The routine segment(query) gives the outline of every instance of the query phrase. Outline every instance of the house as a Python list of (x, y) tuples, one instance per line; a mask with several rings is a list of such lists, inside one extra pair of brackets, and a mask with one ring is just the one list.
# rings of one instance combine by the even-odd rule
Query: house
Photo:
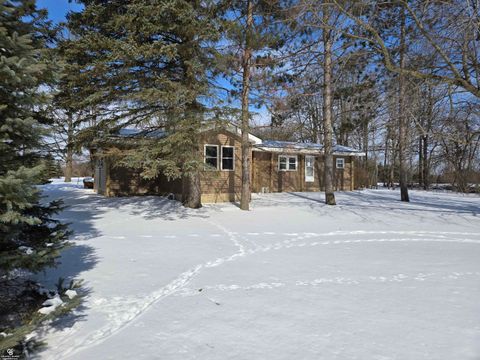
[[(249, 133), (250, 146), (251, 184), (252, 192), (288, 192), (319, 191), (323, 190), (323, 148), (321, 144), (263, 140)], [(201, 174), (202, 203), (239, 201), (241, 192), (241, 131), (237, 126), (229, 125), (220, 127), (213, 127), (203, 130), (200, 135), (199, 149), (203, 154), (205, 169)], [(100, 194), (111, 196), (145, 195), (149, 194), (162, 195), (172, 194), (180, 200), (184, 184), (179, 180), (169, 180), (161, 175), (154, 179), (148, 180), (142, 178), (139, 173), (131, 169), (112, 165), (108, 159), (101, 157), (102, 149), (97, 149), (95, 180), (95, 189)], [(355, 190), (354, 157), (364, 156), (363, 152), (344, 146), (334, 145), (335, 191)], [(117, 142), (127, 138), (150, 137), (153, 141), (166, 135), (159, 131), (149, 132), (131, 129), (122, 129), (117, 136)]]

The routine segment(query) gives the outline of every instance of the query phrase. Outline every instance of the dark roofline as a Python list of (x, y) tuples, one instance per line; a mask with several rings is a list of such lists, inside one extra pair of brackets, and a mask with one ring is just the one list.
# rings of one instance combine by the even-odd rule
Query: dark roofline
[[(253, 150), (257, 150), (281, 152), (300, 152), (323, 153), (323, 144), (316, 143), (270, 140), (263, 140), (252, 135)], [(108, 137), (116, 139), (139, 139), (143, 138), (154, 139), (159, 139), (163, 138), (167, 135), (165, 131), (157, 128), (149, 129), (122, 128), (116, 134), (112, 134)], [(333, 146), (333, 153), (338, 155), (339, 154), (357, 156), (365, 156), (365, 153), (359, 150), (349, 147), (337, 144)], [(230, 126), (226, 126), (224, 129), (235, 135), (240, 136), (239, 132), (239, 128), (232, 124)], [(215, 128), (208, 127), (203, 130), (206, 131), (212, 130)]]
[[(302, 152), (315, 152), (322, 153), (324, 148), (322, 144), (316, 143), (297, 142), (287, 141), (268, 140), (264, 140), (261, 144), (255, 145), (255, 148), (266, 151), (282, 151), (293, 152), (297, 151)], [(365, 156), (365, 153), (356, 149), (341, 145), (333, 145), (333, 150), (334, 154), (345, 154), (359, 156)]]

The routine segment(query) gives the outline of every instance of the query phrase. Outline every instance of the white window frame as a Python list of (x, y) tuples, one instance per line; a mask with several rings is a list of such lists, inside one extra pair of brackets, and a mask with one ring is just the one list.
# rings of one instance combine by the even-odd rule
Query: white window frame
[[(336, 168), (339, 169), (345, 169), (345, 159), (343, 158), (336, 158)], [(339, 163), (341, 163), (341, 166), (339, 166)]]
[[(222, 171), (235, 171), (235, 147), (233, 146), (229, 146), (225, 145), (227, 146), (221, 146), (220, 153), (220, 167)], [(233, 148), (232, 157), (233, 168), (231, 169), (223, 169), (223, 148)], [(228, 156), (227, 159), (229, 159)]]
[[(204, 169), (208, 171), (214, 171), (219, 169), (219, 145), (211, 144), (205, 144), (204, 147)], [(207, 157), (206, 150), (207, 147), (216, 147), (217, 149), (217, 154), (216, 158), (217, 162), (217, 166), (216, 168), (212, 168), (206, 161)], [(212, 158), (214, 157), (210, 157), (208, 158)]]
[[(278, 158), (278, 171), (297, 171), (298, 169), (298, 156), (294, 155), (279, 155)], [(280, 160), (281, 158), (285, 158), (286, 160), (286, 169), (281, 169), (280, 166)], [(295, 161), (295, 169), (290, 169), (290, 163), (289, 159), (294, 157)]]
[[(305, 182), (310, 182), (308, 183), (314, 182), (315, 176), (315, 156), (310, 155), (306, 155), (305, 158)], [(312, 165), (312, 176), (307, 176), (307, 158), (311, 158), (313, 160)]]

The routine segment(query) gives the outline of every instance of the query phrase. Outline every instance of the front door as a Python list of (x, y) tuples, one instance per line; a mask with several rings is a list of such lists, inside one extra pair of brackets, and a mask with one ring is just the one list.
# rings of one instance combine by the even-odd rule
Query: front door
[(305, 159), (305, 182), (314, 182), (314, 165), (315, 157), (313, 156), (306, 156)]

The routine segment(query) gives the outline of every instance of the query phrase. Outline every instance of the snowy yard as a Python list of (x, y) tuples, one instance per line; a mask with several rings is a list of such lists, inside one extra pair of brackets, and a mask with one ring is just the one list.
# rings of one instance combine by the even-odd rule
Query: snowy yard
[(73, 316), (53, 324), (44, 336), (49, 346), (38, 356), (43, 359), (219, 359), (334, 359), (397, 360), (442, 359), (451, 360), (480, 359), (480, 196), (411, 191), (412, 204), (400, 203), (398, 191), (376, 190), (337, 193), (338, 207), (325, 207), (322, 193), (307, 193), (254, 195), (251, 212), (242, 212), (233, 204), (209, 205), (199, 210), (186, 210), (175, 202), (153, 197), (105, 198), (74, 184), (68, 185), (57, 182), (44, 187), (50, 198), (62, 197), (69, 206), (60, 216), (73, 224), (75, 245), (64, 252), (62, 266), (45, 275), (52, 284), (59, 276), (84, 279), (88, 294), (82, 308)]

